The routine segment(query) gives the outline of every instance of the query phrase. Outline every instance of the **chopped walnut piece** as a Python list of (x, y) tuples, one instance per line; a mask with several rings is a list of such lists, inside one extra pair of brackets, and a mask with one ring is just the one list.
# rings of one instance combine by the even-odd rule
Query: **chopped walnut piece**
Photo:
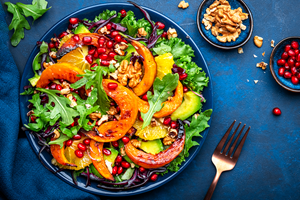
[(167, 136), (163, 139), (163, 144), (167, 146), (171, 145), (175, 140), (173, 137), (172, 139), (169, 135)]
[(101, 116), (101, 113), (97, 113), (96, 112), (89, 114), (89, 118), (94, 121), (96, 121), (101, 118), (102, 114)]
[(141, 144), (141, 141), (136, 139), (132, 139), (131, 142), (132, 145), (136, 148), (140, 148)]
[(57, 129), (54, 130), (54, 134), (53, 138), (56, 139), (60, 137), (60, 134)]
[(74, 99), (72, 94), (68, 94), (67, 97), (71, 102), (70, 107), (74, 107), (77, 106), (77, 103)]
[(100, 126), (102, 124), (107, 121), (108, 121), (108, 115), (103, 115), (100, 120), (97, 121), (96, 125)]
[(243, 48), (239, 47), (241, 48), (238, 48), (238, 52), (239, 54), (243, 54), (244, 52), (243, 53)]
[(265, 56), (265, 52), (264, 53), (263, 51), (262, 56)]
[(35, 111), (31, 110), (27, 113), (27, 116), (29, 116), (33, 114), (35, 113), (33, 112)]
[(131, 136), (135, 134), (137, 130), (136, 128), (132, 127), (127, 131), (127, 133), (130, 137)]
[(256, 46), (260, 48), (263, 44), (263, 38), (258, 36), (255, 36), (254, 38), (254, 42)]
[(70, 88), (63, 88), (60, 92), (60, 94), (65, 95), (70, 94)]
[(151, 121), (151, 123), (150, 123), (152, 127), (153, 127), (157, 126), (157, 122), (155, 118), (152, 118)]
[(58, 58), (56, 56), (56, 52), (53, 51), (49, 53), (50, 56), (55, 59)]
[(141, 37), (143, 37), (147, 36), (148, 33), (147, 33), (143, 27), (138, 29), (138, 35)]
[(120, 154), (122, 157), (126, 155), (125, 148), (126, 147), (122, 147), (121, 149), (120, 147)]
[(189, 7), (189, 3), (184, 1), (184, 0), (182, 1), (178, 4), (178, 8), (187, 9), (185, 8)]
[(126, 55), (124, 54), (126, 53), (122, 50), (124, 50), (128, 48), (128, 45), (126, 43), (122, 42), (117, 44), (114, 46), (114, 51), (118, 54), (122, 56)]
[(135, 168), (135, 164), (134, 163), (130, 163), (130, 167), (133, 168)]
[(257, 63), (256, 67), (262, 68), (264, 71), (266, 69), (268, 64), (264, 62), (259, 62), (261, 63)]
[(110, 108), (106, 113), (110, 115), (114, 115), (118, 113), (117, 109), (115, 108), (117, 107), (111, 106)]
[(273, 40), (271, 40), (271, 47), (274, 47), (275, 41)]
[(177, 137), (178, 133), (177, 129), (170, 129), (169, 134), (168, 134), (171, 138), (175, 139)]
[(254, 80), (254, 83), (257, 84), (258, 82), (258, 80)]
[(119, 121), (121, 116), (119, 115), (114, 115), (114, 116), (117, 120), (118, 121)]
[(167, 32), (168, 39), (172, 38), (176, 38), (177, 37), (177, 33), (175, 29), (173, 28), (169, 28)]
[(204, 25), (206, 30), (209, 30), (212, 26), (212, 22), (209, 21), (205, 19), (203, 19), (202, 22)]
[(100, 34), (106, 34), (104, 35), (110, 34), (110, 32), (107, 28), (106, 26), (103, 27), (98, 30), (99, 35)]
[(112, 73), (109, 73), (109, 76), (116, 80), (118, 79), (118, 75), (119, 71), (118, 70), (114, 70), (116, 71)]
[(128, 85), (127, 84), (128, 79), (129, 80), (129, 84), (128, 82), (129, 87), (133, 88), (134, 87), (138, 84), (142, 75), (142, 68), (140, 63), (135, 61), (134, 66), (131, 61), (129, 65), (127, 60), (123, 60), (121, 63), (120, 67), (118, 69), (119, 73), (118, 74), (118, 81), (124, 86)]
[(48, 63), (44, 62), (43, 65), (45, 69), (52, 65), (54, 64), (51, 62)]

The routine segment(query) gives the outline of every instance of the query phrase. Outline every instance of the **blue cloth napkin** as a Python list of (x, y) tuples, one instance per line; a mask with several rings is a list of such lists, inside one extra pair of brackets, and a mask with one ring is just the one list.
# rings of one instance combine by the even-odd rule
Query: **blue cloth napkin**
[(26, 199), (93, 199), (99, 199), (99, 197), (93, 195), (74, 188), (61, 180), (46, 169), (43, 166), (37, 158), (30, 146), (25, 134), (20, 130), (19, 97), (19, 87), (20, 77), (19, 72), (9, 51), (8, 46), (10, 43), (8, 35), (8, 27), (4, 19), (5, 14), (0, 4), (0, 47), (1, 51), (0, 58), (0, 140), (0, 199), (15, 199), (19, 200)]

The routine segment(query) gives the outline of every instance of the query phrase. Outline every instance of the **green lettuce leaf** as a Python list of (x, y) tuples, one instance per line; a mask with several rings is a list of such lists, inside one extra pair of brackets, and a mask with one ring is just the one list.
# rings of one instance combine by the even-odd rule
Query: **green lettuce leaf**
[(21, 2), (16, 3), (17, 6), (22, 9), (23, 12), (26, 17), (30, 17), (29, 16), (33, 17), (34, 21), (40, 17), (47, 11), (51, 8), (42, 8), (40, 7), (44, 7), (45, 4), (41, 2), (41, 5), (39, 2), (35, 1), (34, 1), (35, 3), (31, 5), (27, 4), (19, 3)]

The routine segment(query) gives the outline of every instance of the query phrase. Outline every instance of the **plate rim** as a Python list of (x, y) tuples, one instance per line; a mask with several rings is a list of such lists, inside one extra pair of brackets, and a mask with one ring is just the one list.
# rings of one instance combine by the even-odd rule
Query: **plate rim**
[[(209, 127), (202, 132), (203, 136), (195, 150), (194, 153), (187, 158), (188, 160), (183, 163), (178, 171), (172, 174), (168, 177), (158, 182), (151, 187), (148, 186), (144, 188), (139, 187), (139, 190), (134, 191), (132, 190), (115, 191), (100, 189), (102, 188), (96, 188), (97, 192), (89, 190), (84, 187), (78, 186), (67, 180), (62, 174), (59, 173), (53, 174), (62, 180), (66, 183), (76, 188), (89, 193), (93, 194), (113, 197), (130, 196), (141, 194), (155, 189), (165, 184), (174, 178), (179, 174), (191, 163), (202, 147), (204, 142), (205, 141), (209, 131), (212, 119), (213, 113), (212, 113), (209, 121), (208, 122)], [(210, 90), (211, 102), (211, 109), (215, 108), (213, 107), (213, 90), (212, 79), (207, 63), (202, 54), (200, 50), (194, 41), (184, 29), (178, 24), (168, 17), (161, 13), (151, 8), (145, 6), (141, 6), (147, 11), (150, 11), (164, 18), (170, 22), (183, 32), (193, 45), (193, 50), (198, 52), (200, 56), (204, 63), (204, 66), (201, 66), (201, 68), (206, 68), (206, 74), (209, 79), (208, 87), (205, 89)], [(57, 24), (61, 23), (72, 16), (96, 7), (102, 8), (106, 6), (116, 5), (121, 6), (119, 5), (129, 6), (135, 8), (132, 4), (121, 2), (116, 2), (112, 3), (100, 3), (88, 6), (77, 10), (67, 15), (56, 22), (55, 22), (53, 26), (47, 30), (45, 34), (40, 38), (40, 42), (47, 36), (49, 32), (56, 28)], [(25, 131), (26, 135), (31, 147), (34, 151), (38, 158), (38, 147), (40, 147), (38, 144), (34, 143), (35, 137), (28, 132), (30, 131)], [(37, 48), (37, 44), (31, 52), (26, 62), (20, 83), (20, 90), (23, 91), (22, 84), (25, 80), (25, 68), (28, 64), (31, 59), (30, 58), (34, 56), (33, 54)], [(19, 98), (19, 104), (22, 124), (24, 121), (24, 114), (21, 107), (22, 103), (21, 98)], [(41, 159), (44, 164), (49, 168), (54, 169), (54, 167), (50, 165), (43, 155), (41, 155)], [(102, 192), (105, 191), (105, 193)]]

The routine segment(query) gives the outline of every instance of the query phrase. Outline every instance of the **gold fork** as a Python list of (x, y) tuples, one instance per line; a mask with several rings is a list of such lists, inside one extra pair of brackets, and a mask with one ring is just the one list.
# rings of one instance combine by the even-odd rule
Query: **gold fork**
[(214, 152), (212, 157), (212, 161), (216, 168), (216, 174), (214, 179), (204, 199), (205, 200), (210, 200), (212, 196), (222, 172), (231, 170), (235, 167), (245, 141), (250, 129), (250, 127), (248, 128), (246, 132), (235, 151), (233, 155), (234, 150), (239, 138), (241, 135), (246, 125), (245, 123), (238, 135), (230, 149), (228, 154), (226, 154), (235, 135), (241, 124), (241, 121), (231, 137), (223, 151), (222, 150), (225, 145), (225, 143), (236, 121), (236, 119), (229, 128), (217, 146)]

